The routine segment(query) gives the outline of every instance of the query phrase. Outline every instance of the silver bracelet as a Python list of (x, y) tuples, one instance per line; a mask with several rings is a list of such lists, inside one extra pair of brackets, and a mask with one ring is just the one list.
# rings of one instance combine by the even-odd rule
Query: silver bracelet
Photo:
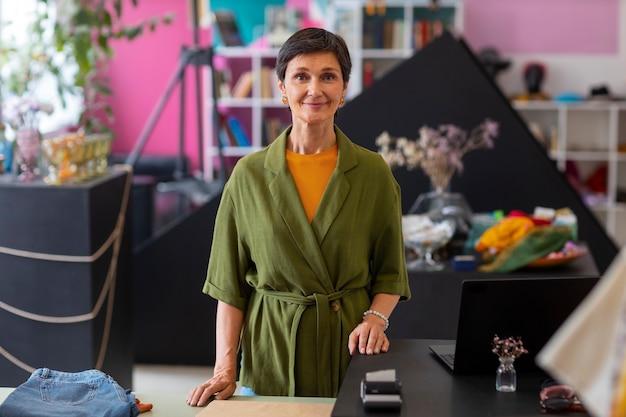
[(372, 309), (365, 311), (363, 314), (363, 320), (369, 314), (371, 314), (376, 316), (384, 320), (385, 324), (383, 331), (385, 331), (388, 329), (389, 325), (389, 320), (386, 316), (379, 312), (375, 310), (370, 310)]

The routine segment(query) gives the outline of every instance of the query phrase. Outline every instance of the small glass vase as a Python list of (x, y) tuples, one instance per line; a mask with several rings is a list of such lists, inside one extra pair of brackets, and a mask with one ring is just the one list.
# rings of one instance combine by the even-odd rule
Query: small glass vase
[(511, 357), (499, 357), (500, 364), (496, 371), (496, 379), (495, 386), (497, 391), (502, 392), (515, 392), (517, 387), (517, 376), (516, 371), (514, 365), (515, 359)]

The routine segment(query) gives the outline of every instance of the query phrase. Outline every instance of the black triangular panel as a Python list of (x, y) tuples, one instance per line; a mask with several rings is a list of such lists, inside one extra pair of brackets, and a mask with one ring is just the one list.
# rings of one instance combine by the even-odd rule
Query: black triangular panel
[[(420, 127), (452, 123), (469, 130), (488, 117), (500, 123), (500, 134), (493, 149), (472, 151), (463, 157), (465, 168), (462, 175), (454, 174), (450, 190), (464, 193), (471, 207), (477, 212), (501, 209), (507, 212), (516, 208), (530, 213), (537, 206), (558, 208), (570, 207), (578, 217), (580, 239), (588, 243), (600, 273), (606, 270), (617, 253), (617, 247), (591, 212), (532, 135), (524, 122), (484, 69), (462, 38), (455, 38), (450, 32), (445, 34), (399, 65), (340, 109), (337, 120), (339, 127), (355, 142), (375, 151), (375, 138), (385, 130), (394, 136), (416, 137)], [(395, 169), (394, 173), (402, 189), (403, 207), (406, 212), (420, 193), (429, 190), (429, 180), (420, 170)]]

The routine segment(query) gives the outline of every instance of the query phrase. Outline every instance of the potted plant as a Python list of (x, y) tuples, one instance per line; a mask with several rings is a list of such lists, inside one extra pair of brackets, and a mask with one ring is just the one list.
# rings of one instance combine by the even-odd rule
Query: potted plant
[[(151, 17), (135, 24), (123, 23), (122, 18), (128, 0), (38, 0), (33, 22), (28, 30), (29, 36), (24, 46), (10, 42), (0, 45), (0, 66), (7, 66), (0, 81), (4, 95), (37, 95), (37, 85), (46, 77), (54, 80), (58, 102), (65, 107), (68, 96), (79, 96), (82, 100), (80, 116), (76, 122), (78, 129), (87, 133), (111, 133), (106, 124), (112, 120), (113, 112), (105, 99), (112, 94), (105, 72), (108, 61), (113, 56), (112, 41), (122, 39), (133, 40), (147, 31), (153, 31), (161, 24), (169, 24), (173, 18), (171, 14)], [(130, 0), (130, 5), (136, 7), (139, 0)]]

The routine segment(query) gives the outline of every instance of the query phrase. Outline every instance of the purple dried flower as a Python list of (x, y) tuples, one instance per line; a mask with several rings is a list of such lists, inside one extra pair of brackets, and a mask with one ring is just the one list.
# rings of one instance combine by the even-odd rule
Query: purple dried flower
[(38, 122), (38, 113), (44, 113), (48, 114), (52, 113), (53, 109), (51, 105), (47, 103), (42, 103), (31, 97), (26, 97), (12, 96), (3, 101), (3, 117), (8, 124), (15, 130), (22, 128), (37, 128)]
[(523, 354), (528, 353), (528, 351), (524, 348), (522, 339), (520, 336), (514, 337), (501, 338), (496, 334), (493, 339), (492, 344), (492, 352), (499, 357), (504, 357), (517, 358)]
[(434, 187), (439, 190), (444, 190), (455, 171), (462, 173), (464, 167), (462, 159), (465, 154), (474, 149), (494, 147), (494, 139), (499, 135), (499, 123), (486, 118), (483, 123), (475, 127), (469, 134), (458, 126), (451, 124), (442, 124), (436, 130), (426, 125), (419, 128), (419, 137), (413, 140), (391, 137), (388, 132), (384, 132), (376, 139), (376, 143), (379, 147), (379, 152), (391, 167), (406, 166), (408, 170), (419, 167), (429, 176)]

